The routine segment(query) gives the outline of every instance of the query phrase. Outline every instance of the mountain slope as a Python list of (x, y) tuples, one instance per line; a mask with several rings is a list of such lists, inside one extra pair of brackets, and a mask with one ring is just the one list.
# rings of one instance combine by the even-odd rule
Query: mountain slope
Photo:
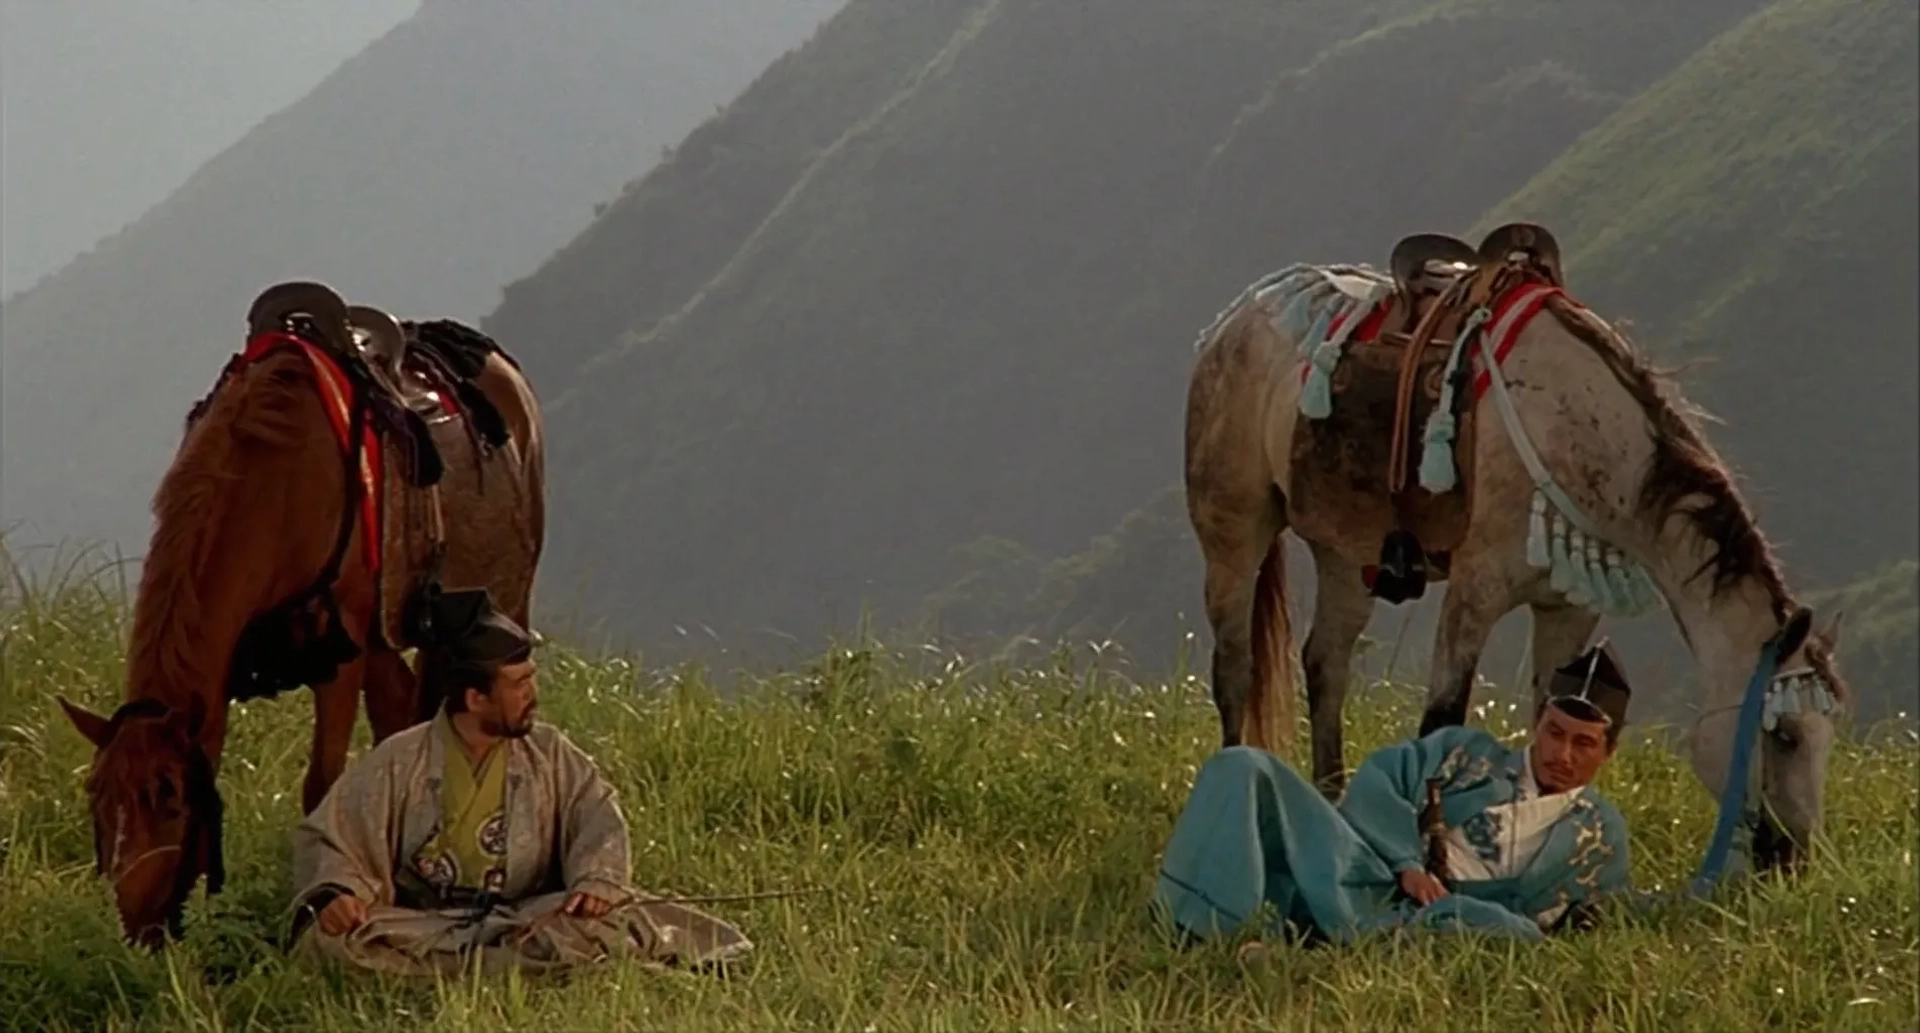
[[(1726, 419), (1708, 435), (1749, 474), (1745, 490), (1786, 559), (1790, 579), (1825, 616), (1837, 605), (1851, 611), (1841, 654), (1871, 717), (1912, 708), (1912, 654), (1920, 633), (1912, 621), (1915, 466), (1915, 281), (1920, 281), (1915, 144), (1916, 13), (1908, 5), (1785, 0), (1741, 22), (1582, 137), (1529, 183), (1481, 217), (1469, 237), (1511, 217), (1543, 219), (1565, 244), (1573, 291), (1609, 316), (1635, 318), (1637, 335), (1658, 353), (1715, 360), (1687, 377), (1687, 392)], [(999, 565), (1000, 579), (959, 578), (930, 601), (939, 624), (997, 643), (1016, 633), (1100, 638), (1123, 628), (1137, 661), (1167, 665), (1183, 633), (1203, 630), (1199, 556), (1174, 487), (1065, 560)], [(1662, 616), (1607, 627), (1637, 657), (1636, 666), (1684, 672), (1678, 639)], [(1415, 607), (1402, 672), (1424, 665), (1434, 597)], [(1491, 672), (1511, 671), (1525, 627), (1522, 618), (1503, 626), (1486, 664)], [(1393, 636), (1407, 614), (1381, 606), (1375, 629)], [(1294, 571), (1298, 608), (1310, 611), (1312, 586), (1303, 567)]]
[[(146, 500), (170, 454), (183, 415), (238, 346), (246, 305), (258, 290), (283, 277), (319, 277), (360, 299), (414, 316), (478, 316), (494, 303), (500, 285), (520, 275), (589, 224), (594, 207), (835, 9), (839, 0), (770, 0), (725, 4), (578, 4), (565, 17), (517, 0), (428, 0), (414, 16), (366, 49), (304, 98), (265, 121), (135, 224), (0, 309), (4, 341), (4, 464), (0, 519), (27, 522), (27, 537), (108, 536), (139, 550), (145, 542)], [(519, 354), (538, 351), (548, 342), (535, 336), (504, 342)]]
[(5, 228), (0, 269), (0, 298), (28, 288), (157, 203), (215, 153), (234, 142), (263, 117), (309, 91), (337, 66), (416, 10), (419, 0), (334, 0), (324, 5), (118, 2), (71, 4), (9, 0), (0, 6), (0, 121), (5, 137), (0, 153), (0, 226)]
[(1728, 425), (1714, 432), (1728, 456), (1754, 476), (1757, 507), (1793, 566), (1835, 583), (1861, 576), (1890, 556), (1920, 555), (1920, 482), (1913, 476), (1920, 437), (1913, 414), (1920, 405), (1920, 321), (1914, 285), (1920, 278), (1920, 9), (1901, 0), (1784, 0), (1741, 24), (1565, 154), (1555, 165), (1488, 218), (1545, 218), (1567, 245), (1576, 288), (1594, 304), (1633, 317), (1641, 333), (1679, 344), (1676, 354), (1711, 359), (1688, 389)]
[(890, 99), (912, 88), (917, 74), (986, 0), (851, 0), (802, 46), (779, 57), (720, 113), (694, 130), (643, 178), (628, 184), (587, 230), (523, 278), (507, 285), (500, 305), (485, 320), (485, 330), (506, 340), (539, 339), (550, 342), (523, 362), (545, 396), (557, 400), (567, 395), (590, 360), (641, 333), (688, 302), (773, 214), (829, 148)]
[[(1241, 282), (1291, 257), (1383, 254), (1408, 221), (1467, 222), (1521, 184), (1582, 132), (1754, 5), (1722, 0), (1685, 17), (1517, 3), (1272, 4), (1213, 0), (1202, 15), (1136, 0), (1108, 5), (1097, 20), (1071, 5), (1004, 0), (977, 5), (907, 86), (849, 124), (701, 287), (672, 307), (647, 301), (624, 340), (582, 369), (575, 388), (551, 408), (555, 446), (554, 591), (650, 642), (694, 621), (743, 632), (769, 625), (800, 636), (849, 621), (862, 603), (893, 613), (959, 574), (947, 548), (983, 536), (1001, 536), (1047, 557), (1070, 552), (1176, 476), (1188, 341)], [(606, 254), (671, 254), (682, 236), (597, 240)], [(1446, 154), (1444, 174), (1417, 192), (1413, 159)], [(545, 272), (516, 290), (568, 290)], [(1273, 155), (1312, 140), (1311, 160)], [(1474, 128), (1453, 154), (1449, 127)]]
[[(1466, 223), (1525, 184), (1588, 130), (1758, 5), (1752, 0), (1716, 0), (1653, 10), (1606, 3), (1575, 5), (1480, 3), (1434, 4), (1341, 44), (1305, 68), (1280, 76), (1207, 163), (1186, 245), (1193, 257), (1225, 251), (1208, 269), (1210, 298), (1225, 301), (1235, 287), (1290, 261), (1366, 260), (1383, 267), (1393, 241), (1419, 228), (1459, 232)], [(1345, 97), (1366, 97), (1365, 119), (1350, 127), (1354, 140), (1323, 147), (1326, 111)]]
[[(1193, 158), (1214, 144), (1275, 61), (1303, 61), (1371, 14), (1365, 5), (1309, 16), (1245, 0), (1209, 2), (1205, 15), (1130, 0), (1091, 20), (1074, 5), (996, 0), (959, 25), (906, 89), (867, 113), (816, 162), (692, 302), (597, 363), (578, 391), (552, 408), (556, 454), (556, 487), (563, 497), (597, 500), (556, 511), (553, 553), (569, 587), (591, 567), (609, 577), (582, 586), (587, 602), (651, 636), (683, 621), (811, 634), (823, 623), (846, 623), (862, 601), (885, 607), (924, 590), (946, 544), (1002, 527), (1033, 542), (1054, 500), (1021, 497), (1029, 469), (985, 485), (982, 452), (1064, 431), (1054, 404), (1064, 377), (1082, 372), (1090, 341), (1065, 339), (1076, 306), (1097, 302), (1148, 273), (1140, 262), (1167, 200), (1190, 181)], [(1005, 503), (1002, 513), (985, 513), (968, 503), (986, 494)], [(1092, 504), (1116, 517), (1127, 489)], [(1093, 473), (1077, 480), (1109, 493), (1113, 484)], [(992, 433), (968, 440), (967, 426), (992, 421)]]

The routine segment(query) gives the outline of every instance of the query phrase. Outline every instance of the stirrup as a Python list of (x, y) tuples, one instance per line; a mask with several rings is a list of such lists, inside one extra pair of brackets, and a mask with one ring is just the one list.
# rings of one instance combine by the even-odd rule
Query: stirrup
[(1363, 570), (1363, 578), (1373, 596), (1394, 605), (1423, 597), (1428, 579), (1428, 567), (1424, 550), (1417, 538), (1406, 530), (1396, 529), (1388, 534), (1383, 541), (1379, 566)]

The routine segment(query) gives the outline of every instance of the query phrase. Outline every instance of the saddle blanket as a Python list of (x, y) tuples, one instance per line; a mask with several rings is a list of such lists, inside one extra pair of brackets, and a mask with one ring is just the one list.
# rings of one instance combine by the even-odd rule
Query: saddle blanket
[[(1503, 364), (1515, 346), (1522, 331), (1553, 296), (1566, 293), (1560, 288), (1536, 283), (1521, 283), (1508, 290), (1494, 302), (1486, 331), (1491, 336), (1497, 361)], [(1391, 295), (1373, 300), (1346, 339), (1353, 342), (1375, 341), (1392, 306)], [(1326, 340), (1340, 340), (1340, 330), (1356, 315), (1356, 306), (1343, 306), (1327, 319), (1320, 340), (1304, 340), (1301, 350), (1311, 356)], [(1475, 349), (1464, 357), (1474, 371), (1470, 400), (1477, 403), (1490, 387), (1491, 377)], [(1303, 383), (1315, 367), (1313, 362), (1301, 366), (1300, 377)], [(1341, 290), (1342, 296), (1351, 297), (1349, 292)]]

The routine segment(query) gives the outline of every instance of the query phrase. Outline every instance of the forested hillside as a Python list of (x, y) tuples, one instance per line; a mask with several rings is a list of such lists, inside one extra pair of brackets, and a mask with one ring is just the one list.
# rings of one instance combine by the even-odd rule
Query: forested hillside
[[(1146, 2), (1114, 3), (1096, 20), (1071, 6), (1013, 0), (889, 5), (856, 1), (623, 197), (588, 234), (511, 290), (488, 326), (509, 337), (547, 321), (580, 329), (533, 366), (552, 405), (557, 497), (547, 607), (669, 654), (687, 648), (761, 651), (872, 615), (990, 646), (1031, 635), (1120, 639), (1144, 662), (1165, 664), (1199, 620), (1199, 564), (1175, 485), (1191, 337), (1246, 281), (1293, 260), (1383, 262), (1393, 239), (1416, 228), (1475, 232), (1512, 214), (1544, 218), (1567, 244), (1575, 289), (1666, 357), (1717, 357), (1685, 384), (1728, 425), (1714, 428), (1801, 586), (1837, 585), (1914, 551), (1914, 455), (1912, 135), (1913, 12), (1892, 3), (1730, 0), (1668, 8), (1487, 2), (1270, 5), (1213, 0), (1199, 17)], [(1809, 340), (1859, 342), (1809, 362)], [(1401, 664), (1425, 664), (1421, 620)]]
[(1482, 222), (1516, 217), (1549, 219), (1569, 241), (1581, 291), (1591, 302), (1634, 317), (1639, 335), (1668, 350), (1674, 361), (1704, 361), (1686, 381), (1691, 396), (1726, 422), (1713, 431), (1724, 452), (1752, 476), (1754, 505), (1780, 542), (1791, 568), (1819, 582), (1862, 576), (1894, 557), (1920, 555), (1920, 423), (1911, 416), (1920, 404), (1920, 113), (1920, 8), (1895, 0), (1792, 0), (1773, 5), (1722, 37), (1607, 122)]
[[(74, 537), (112, 540), (137, 556), (147, 544), (149, 498), (177, 442), (183, 416), (242, 343), (247, 307), (261, 289), (282, 278), (318, 278), (362, 300), (414, 316), (477, 318), (497, 304), (501, 285), (531, 269), (591, 223), (595, 210), (834, 10), (841, 0), (731, 0), (727, 3), (583, 3), (567, 5), (565, 16), (521, 0), (426, 0), (415, 15), (350, 59), (306, 96), (262, 122), (137, 221), (0, 309), (0, 407), (6, 448), (0, 472), (0, 516), (14, 546)], [(551, 326), (512, 344), (524, 352), (567, 332)]]
[[(997, 537), (1049, 558), (1072, 553), (1178, 477), (1178, 425), (1192, 334), (1250, 277), (1295, 258), (1382, 260), (1393, 239), (1415, 225), (1466, 226), (1553, 161), (1579, 137), (1759, 5), (1726, 1), (1650, 16), (1641, 7), (1512, 3), (1271, 4), (1215, 0), (1194, 11), (1140, 1), (1109, 4), (1101, 16), (1039, 0), (899, 5), (855, 2), (606, 213), (590, 234), (512, 290), (489, 326), (503, 334), (546, 317), (584, 330), (533, 366), (551, 405), (557, 493), (547, 603), (656, 643), (703, 623), (727, 640), (769, 628), (803, 637), (854, 620), (862, 603), (895, 620), (943, 586), (976, 573), (954, 546)], [(1192, 605), (1177, 581), (1135, 588), (1142, 612)]]
[[(1913, 710), (1920, 695), (1913, 594), (1916, 512), (1916, 313), (1916, 194), (1917, 19), (1909, 6), (1799, 1), (1772, 5), (1723, 34), (1574, 142), (1520, 188), (1474, 221), (1469, 238), (1509, 218), (1544, 219), (1565, 243), (1574, 290), (1589, 303), (1630, 322), (1636, 338), (1673, 362), (1709, 360), (1681, 378), (1690, 396), (1722, 420), (1708, 432), (1746, 478), (1746, 492), (1808, 599), (1848, 609), (1847, 658), (1874, 715)], [(933, 600), (945, 626), (979, 630), (983, 641), (1005, 641), (1009, 627), (1039, 636), (1101, 637), (1120, 627), (1152, 663), (1168, 663), (1184, 631), (1202, 630), (1199, 559), (1177, 489), (1166, 492), (1067, 559), (1047, 563), (1002, 545), (999, 562), (949, 586)], [(1424, 664), (1434, 599), (1416, 612), (1400, 669)], [(1624, 631), (1635, 647), (1679, 646), (1663, 618), (1653, 616)], [(1523, 629), (1510, 622), (1490, 670), (1505, 675)], [(1211, 240), (1232, 236), (1226, 216), (1197, 237), (1191, 263)], [(1250, 255), (1235, 284), (1285, 262)], [(1376, 633), (1395, 636), (1404, 616), (1381, 607)], [(1266, 130), (1250, 137), (1271, 143), (1289, 134)], [(1246, 196), (1243, 189), (1208, 191), (1209, 198)], [(1331, 241), (1307, 254), (1339, 254)], [(1350, 220), (1375, 217), (1355, 204)], [(1810, 590), (1858, 580), (1845, 590)], [(1246, 203), (1240, 213), (1272, 210)]]
[[(1895, 0), (1695, 0), (1688, 5), (1520, 0), (1112, 0), (1097, 7), (1051, 0), (848, 0), (805, 44), (774, 61), (706, 122), (612, 180), (575, 225), (518, 266), (485, 260), (503, 294), (483, 325), (524, 361), (549, 417), (549, 541), (538, 594), (543, 623), (669, 656), (790, 656), (862, 619), (994, 649), (1022, 638), (1119, 639), (1146, 665), (1204, 646), (1199, 563), (1179, 491), (1182, 415), (1194, 336), (1249, 280), (1293, 261), (1384, 263), (1395, 239), (1420, 229), (1475, 234), (1515, 215), (1544, 220), (1564, 243), (1573, 290), (1667, 361), (1711, 359), (1683, 381), (1725, 423), (1709, 432), (1737, 466), (1796, 587), (1884, 601), (1888, 565), (1916, 557), (1916, 357), (1916, 92), (1920, 14)], [(144, 345), (143, 324), (201, 327), (191, 365), (152, 369), (110, 358), (66, 368), (29, 411), (75, 445), (72, 463), (37, 480), (59, 496), (131, 494), (82, 474), (135, 424), (111, 410), (144, 384), (167, 430), (211, 378), (252, 291), (300, 264), (301, 249), (252, 229), (291, 210), (347, 219), (400, 158), (358, 165), (335, 154), (342, 175), (289, 201), (206, 182), (181, 193), (221, 216), (213, 290), (179, 288), (156, 243), (71, 300), (42, 308), (40, 349)], [(587, 148), (633, 99), (603, 92), (529, 108)], [(356, 231), (372, 254), (399, 253), (401, 239), (469, 220), (424, 203)], [(374, 300), (419, 314), (439, 307), (431, 280), (390, 273)], [(507, 169), (555, 149), (530, 131), (488, 145)], [(288, 155), (314, 135), (289, 115), (261, 131)], [(1424, 667), (1426, 626), (1418, 606), (1399, 673)], [(438, 252), (477, 262), (481, 238), (446, 238)], [(470, 17), (496, 35), (521, 24), (495, 11)], [(332, 259), (327, 277), (353, 289), (356, 264)], [(156, 478), (166, 441), (140, 443)], [(1897, 647), (1861, 659), (1897, 673)], [(1376, 635), (1398, 629), (1403, 615), (1382, 608)], [(1312, 599), (1303, 562), (1293, 568), (1303, 607)]]

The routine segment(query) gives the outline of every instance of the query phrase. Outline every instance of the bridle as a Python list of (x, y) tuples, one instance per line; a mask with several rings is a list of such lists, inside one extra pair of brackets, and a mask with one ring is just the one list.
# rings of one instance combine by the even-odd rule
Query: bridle
[(1709, 846), (1689, 886), (1696, 896), (1706, 896), (1725, 874), (1737, 826), (1755, 830), (1761, 821), (1760, 804), (1752, 791), (1753, 753), (1763, 728), (1777, 737), (1784, 737), (1777, 724), (1780, 714), (1798, 711), (1797, 704), (1789, 709), (1784, 703), (1806, 687), (1819, 692), (1831, 703), (1837, 701), (1824, 677), (1810, 667), (1781, 673), (1777, 669), (1785, 656), (1802, 647), (1811, 631), (1811, 612), (1802, 609), (1762, 645), (1756, 665), (1739, 702), (1704, 713), (1695, 722), (1695, 734), (1706, 720), (1737, 709), (1737, 726), (1727, 774), (1720, 796), (1718, 816)]
[[(123, 799), (111, 799), (112, 838), (102, 836), (103, 824), (98, 804), (90, 803), (96, 875), (107, 878), (116, 891), (137, 867), (151, 859), (171, 853), (184, 855), (176, 868), (163, 911), (165, 922), (176, 931), (181, 912), (195, 882), (205, 875), (209, 897), (224, 889), (224, 802), (220, 796), (211, 764), (195, 745), (190, 747), (180, 790), (185, 813), (180, 842), (150, 847), (122, 863), (121, 850), (126, 837), (128, 803)], [(190, 850), (199, 853), (201, 864), (189, 864)], [(101, 795), (97, 789), (89, 793), (97, 801)]]

